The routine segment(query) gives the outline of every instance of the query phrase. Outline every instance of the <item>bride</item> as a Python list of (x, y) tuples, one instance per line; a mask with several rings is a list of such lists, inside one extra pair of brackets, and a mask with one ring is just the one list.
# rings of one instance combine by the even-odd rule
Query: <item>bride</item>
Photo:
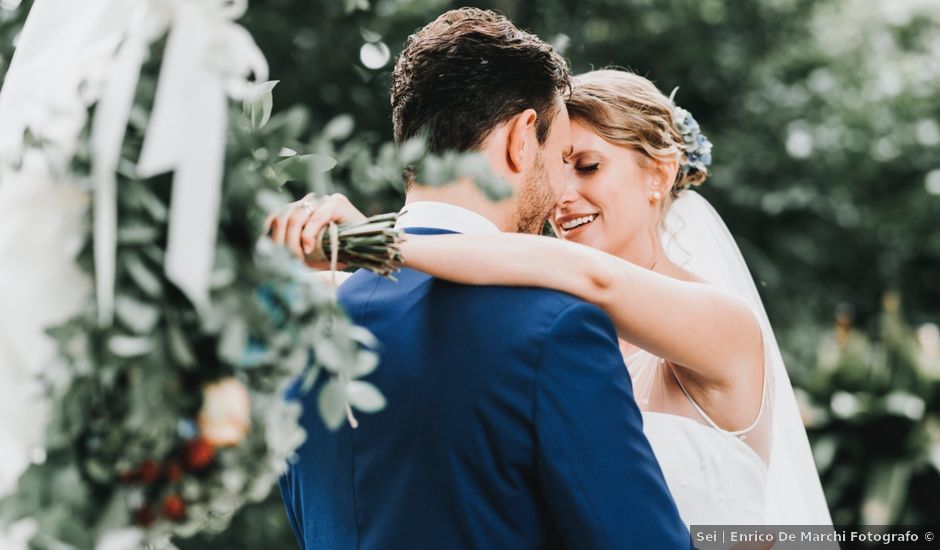
[[(711, 146), (692, 117), (645, 78), (620, 70), (599, 70), (575, 78), (568, 108), (572, 123), (573, 151), (569, 158), (569, 181), (550, 222), (558, 239), (521, 234), (409, 236), (402, 246), (406, 266), (458, 284), (547, 287), (571, 293), (604, 309), (616, 325), (626, 366), (632, 378), (635, 397), (644, 417), (644, 429), (686, 524), (832, 524), (789, 379), (762, 303), (733, 238), (709, 204), (688, 187), (700, 185), (707, 179)], [(309, 258), (321, 229), (330, 221), (348, 221), (362, 216), (342, 195), (334, 195), (314, 210), (304, 203), (305, 220), (274, 232), (278, 241), (285, 242), (300, 256)], [(407, 212), (400, 218), (400, 227), (408, 227)]]

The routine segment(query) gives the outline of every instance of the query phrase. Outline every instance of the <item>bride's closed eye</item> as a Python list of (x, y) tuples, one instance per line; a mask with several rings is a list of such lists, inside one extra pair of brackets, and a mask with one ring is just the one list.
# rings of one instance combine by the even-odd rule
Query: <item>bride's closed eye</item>
[(575, 170), (580, 173), (592, 173), (597, 171), (600, 163), (591, 163), (593, 164), (576, 165)]

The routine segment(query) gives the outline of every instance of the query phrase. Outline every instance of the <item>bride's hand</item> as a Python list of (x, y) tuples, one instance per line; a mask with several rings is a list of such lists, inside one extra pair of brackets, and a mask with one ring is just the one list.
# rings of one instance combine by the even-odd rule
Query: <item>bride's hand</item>
[(343, 223), (363, 220), (367, 217), (352, 205), (346, 196), (337, 193), (323, 198), (318, 198), (313, 194), (309, 194), (300, 200), (289, 204), (283, 211), (269, 219), (268, 233), (276, 244), (283, 245), (309, 266), (316, 269), (326, 269), (330, 267), (329, 260), (320, 250), (320, 241), (318, 237), (330, 222)]

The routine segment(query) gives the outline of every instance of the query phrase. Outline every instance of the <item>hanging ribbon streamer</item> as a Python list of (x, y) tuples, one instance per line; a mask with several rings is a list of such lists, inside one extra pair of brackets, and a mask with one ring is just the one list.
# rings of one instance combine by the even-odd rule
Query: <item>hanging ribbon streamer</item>
[(216, 239), (223, 172), (229, 98), (240, 100), (251, 97), (258, 83), (268, 79), (268, 65), (247, 30), (232, 22), (243, 15), (248, 3), (244, 0), (153, 0), (144, 4), (129, 23), (126, 37), (114, 60), (113, 70), (98, 105), (93, 126), (95, 201), (95, 267), (100, 323), (112, 322), (116, 249), (116, 169), (139, 75), (148, 48), (169, 25), (169, 35), (163, 57), (154, 104), (137, 168), (140, 176), (146, 178), (173, 171), (173, 180), (165, 268), (166, 276), (187, 295), (200, 312), (207, 306)]
[(95, 184), (94, 202), (94, 250), (96, 291), (98, 299), (99, 323), (110, 324), (113, 311), (117, 224), (116, 215), (116, 171), (141, 69), (149, 43), (164, 30), (166, 26), (148, 22), (157, 19), (148, 4), (140, 4), (131, 16), (126, 34), (112, 64), (112, 77), (105, 83), (92, 123), (91, 143), (93, 152), (92, 161), (92, 177)]

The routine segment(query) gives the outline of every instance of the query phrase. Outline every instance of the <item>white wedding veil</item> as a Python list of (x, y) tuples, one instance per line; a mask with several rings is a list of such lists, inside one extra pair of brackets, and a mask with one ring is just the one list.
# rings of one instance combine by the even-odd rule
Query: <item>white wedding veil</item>
[(666, 217), (663, 236), (664, 249), (671, 260), (714, 286), (743, 298), (754, 309), (764, 336), (766, 377), (769, 384), (769, 404), (772, 415), (771, 450), (768, 465), (768, 494), (766, 525), (832, 525), (831, 519), (791, 383), (771, 326), (757, 289), (735, 240), (718, 214), (705, 199), (693, 191), (685, 190), (674, 203)]

